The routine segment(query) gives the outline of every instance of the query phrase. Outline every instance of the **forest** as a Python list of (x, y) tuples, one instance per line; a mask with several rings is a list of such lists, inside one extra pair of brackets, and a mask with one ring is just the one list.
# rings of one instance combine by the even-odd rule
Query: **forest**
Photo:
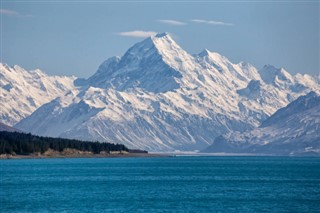
[(72, 139), (57, 138), (36, 136), (29, 133), (28, 134), (24, 133), (0, 131), (0, 154), (8, 154), (27, 155), (33, 153), (43, 153), (50, 149), (61, 152), (65, 149), (75, 149), (80, 151), (84, 151), (91, 152), (95, 154), (98, 154), (103, 151), (108, 153), (116, 151), (122, 151), (134, 153), (140, 152), (141, 153), (147, 153), (146, 151), (138, 150), (130, 150), (125, 146), (121, 144), (117, 144), (97, 142), (84, 141)]

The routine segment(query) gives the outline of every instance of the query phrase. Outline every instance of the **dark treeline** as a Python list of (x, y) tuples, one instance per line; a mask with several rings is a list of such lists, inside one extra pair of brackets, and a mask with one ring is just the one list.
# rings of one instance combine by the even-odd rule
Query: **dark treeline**
[(69, 139), (58, 138), (44, 137), (36, 136), (29, 134), (14, 132), (8, 132), (2, 131), (0, 134), (0, 154), (15, 154), (24, 155), (36, 152), (43, 153), (50, 149), (61, 152), (67, 148), (74, 149), (82, 151), (88, 151), (98, 155), (102, 151), (108, 152), (115, 151), (124, 151), (131, 152), (128, 148), (121, 144), (104, 143), (96, 142), (91, 142)]

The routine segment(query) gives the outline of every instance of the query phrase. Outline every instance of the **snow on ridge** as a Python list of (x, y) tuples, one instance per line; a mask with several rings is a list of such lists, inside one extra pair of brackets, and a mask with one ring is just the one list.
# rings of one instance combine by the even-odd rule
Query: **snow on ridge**
[(0, 77), (1, 75), (0, 84), (0, 109), (1, 107), (0, 121), (8, 125), (12, 125), (29, 115), (42, 105), (60, 96), (64, 96), (67, 91), (75, 89), (73, 82), (76, 78), (75, 77), (57, 76), (49, 76), (39, 69), (28, 71), (17, 65), (10, 67), (8, 64), (0, 63)]

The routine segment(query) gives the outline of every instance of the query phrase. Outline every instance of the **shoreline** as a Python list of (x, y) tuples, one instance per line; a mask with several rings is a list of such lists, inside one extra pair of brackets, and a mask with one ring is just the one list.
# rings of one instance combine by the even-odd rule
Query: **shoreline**
[(41, 159), (66, 158), (132, 158), (145, 158), (164, 157), (172, 157), (172, 155), (168, 154), (159, 154), (139, 153), (121, 153), (119, 154), (77, 154), (67, 155), (63, 154), (47, 155), (38, 155), (34, 154), (26, 155), (0, 155), (0, 160), (20, 159)]
[(0, 154), (0, 160), (21, 159), (51, 159), (55, 158), (59, 159), (68, 158), (145, 158), (168, 157), (319, 157), (319, 155), (270, 155), (264, 154), (257, 155), (259, 154), (237, 153), (180, 153), (127, 153), (129, 152), (121, 153), (105, 153), (95, 154), (86, 152), (82, 153), (74, 153), (70, 154), (70, 153), (57, 152), (49, 154), (43, 154), (35, 153), (27, 155), (22, 155)]

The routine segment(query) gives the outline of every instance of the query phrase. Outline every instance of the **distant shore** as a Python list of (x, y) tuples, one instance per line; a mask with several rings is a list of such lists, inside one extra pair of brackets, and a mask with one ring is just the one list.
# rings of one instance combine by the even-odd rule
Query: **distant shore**
[(77, 150), (71, 149), (67, 149), (61, 152), (60, 152), (52, 150), (49, 150), (44, 153), (32, 153), (23, 155), (15, 154), (2, 154), (0, 155), (0, 159), (36, 159), (57, 158), (120, 158), (137, 157), (141, 158), (158, 157), (167, 157), (171, 156), (170, 154), (150, 153), (141, 153), (119, 152), (109, 152), (111, 153), (103, 152), (99, 153), (101, 154), (97, 154), (90, 152), (85, 152)]
[(171, 157), (171, 155), (163, 154), (153, 154), (135, 153), (130, 153), (126, 154), (97, 154), (77, 155), (51, 155), (53, 156), (37, 155), (32, 154), (30, 155), (2, 155), (0, 156), (0, 160), (11, 159), (40, 159), (59, 158), (131, 158), (129, 157), (138, 158), (143, 158), (162, 157)]

